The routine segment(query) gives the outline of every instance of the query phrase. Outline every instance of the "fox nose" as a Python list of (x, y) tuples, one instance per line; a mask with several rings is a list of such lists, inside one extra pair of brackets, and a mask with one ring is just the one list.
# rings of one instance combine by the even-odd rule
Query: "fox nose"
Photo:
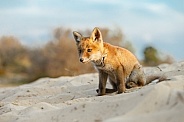
[(85, 60), (82, 58), (80, 58), (80, 62), (83, 62)]

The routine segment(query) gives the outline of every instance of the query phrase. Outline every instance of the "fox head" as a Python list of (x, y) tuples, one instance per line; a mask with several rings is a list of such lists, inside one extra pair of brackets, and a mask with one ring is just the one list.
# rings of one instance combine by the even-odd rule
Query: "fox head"
[(100, 60), (102, 58), (103, 50), (103, 42), (102, 35), (99, 29), (96, 26), (93, 31), (90, 37), (84, 37), (79, 33), (75, 31), (73, 32), (74, 38), (76, 42), (78, 48), (79, 58), (80, 62), (84, 63), (91, 62), (89, 61), (94, 62)]

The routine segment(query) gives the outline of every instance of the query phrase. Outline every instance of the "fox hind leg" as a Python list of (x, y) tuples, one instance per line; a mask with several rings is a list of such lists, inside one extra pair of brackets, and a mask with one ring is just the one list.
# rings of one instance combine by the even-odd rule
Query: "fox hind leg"
[(146, 77), (142, 68), (141, 65), (137, 64), (136, 64), (133, 69), (129, 77), (126, 82), (126, 88), (130, 88), (129, 89), (131, 88), (143, 86), (146, 84)]

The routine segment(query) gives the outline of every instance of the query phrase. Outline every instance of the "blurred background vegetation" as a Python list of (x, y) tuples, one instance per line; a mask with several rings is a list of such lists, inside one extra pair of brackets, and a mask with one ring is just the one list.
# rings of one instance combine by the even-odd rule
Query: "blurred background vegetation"
[[(23, 46), (17, 38), (12, 36), (6, 36), (0, 37), (0, 84), (14, 84), (16, 85), (31, 82), (39, 78), (44, 77), (52, 77), (69, 76), (73, 76), (86, 73), (91, 73), (96, 71), (91, 64), (83, 64), (79, 62), (78, 57), (77, 49), (73, 37), (71, 29), (57, 28), (53, 31), (53, 38), (40, 48), (34, 48)], [(155, 66), (161, 63), (173, 63), (173, 59), (170, 55), (165, 55), (158, 51), (154, 46), (148, 46), (143, 50), (144, 58), (141, 62), (144, 66)], [(130, 41), (125, 40), (124, 35), (121, 29), (117, 28), (113, 31), (108, 28), (103, 28), (101, 29), (104, 41), (119, 46), (124, 47), (128, 49), (132, 52), (135, 53), (134, 47)], [(90, 35), (91, 30), (86, 30), (80, 32), (85, 35)]]

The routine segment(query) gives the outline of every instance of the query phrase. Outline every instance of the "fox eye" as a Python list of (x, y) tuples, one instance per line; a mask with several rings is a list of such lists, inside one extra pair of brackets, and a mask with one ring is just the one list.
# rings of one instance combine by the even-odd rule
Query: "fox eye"
[(91, 52), (93, 50), (91, 49), (87, 49), (87, 52)]

